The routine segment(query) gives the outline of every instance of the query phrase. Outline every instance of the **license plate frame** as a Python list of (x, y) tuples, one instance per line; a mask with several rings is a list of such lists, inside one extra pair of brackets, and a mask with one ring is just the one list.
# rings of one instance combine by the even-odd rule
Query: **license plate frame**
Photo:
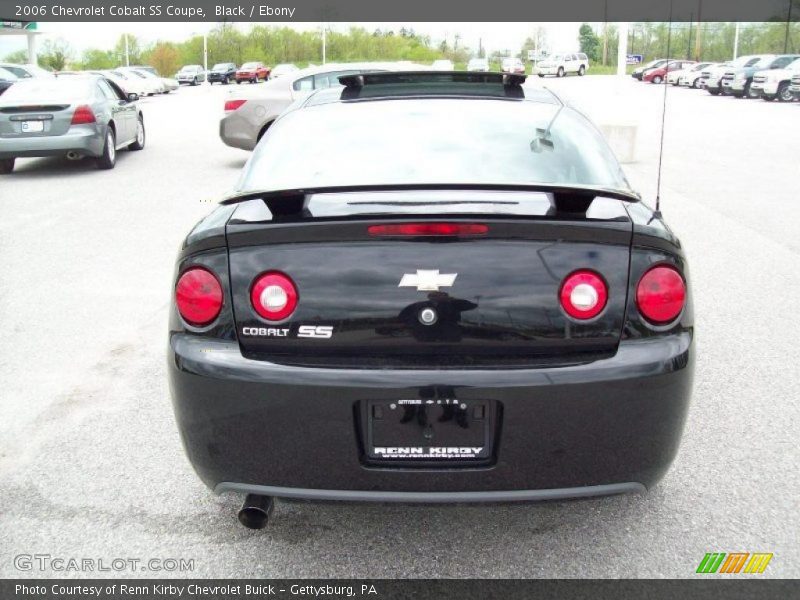
[(40, 133), (44, 131), (44, 120), (27, 120), (21, 122), (21, 133)]
[(498, 410), (495, 402), (487, 400), (460, 400), (453, 398), (423, 399), (417, 397), (394, 400), (366, 400), (363, 406), (365, 459), (368, 464), (407, 466), (483, 466), (493, 462)]

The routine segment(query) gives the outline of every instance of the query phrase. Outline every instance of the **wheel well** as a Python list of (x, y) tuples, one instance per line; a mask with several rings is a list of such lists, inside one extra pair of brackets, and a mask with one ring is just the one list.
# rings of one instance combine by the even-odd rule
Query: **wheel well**
[(274, 120), (265, 124), (259, 132), (257, 136), (257, 142), (260, 141), (260, 140), (272, 124)]

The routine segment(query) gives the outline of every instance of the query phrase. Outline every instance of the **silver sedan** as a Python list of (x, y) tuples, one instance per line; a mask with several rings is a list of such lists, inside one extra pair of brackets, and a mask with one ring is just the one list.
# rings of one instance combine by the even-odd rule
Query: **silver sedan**
[(270, 80), (263, 85), (242, 91), (235, 89), (225, 101), (225, 117), (220, 121), (219, 136), (226, 145), (246, 150), (252, 150), (275, 119), (293, 102), (308, 95), (316, 90), (339, 85), (338, 76), (370, 71), (429, 70), (430, 67), (408, 62), (388, 63), (366, 62), (362, 63), (331, 63), (295, 71)]
[(17, 157), (65, 156), (75, 160), (85, 157), (95, 157), (99, 168), (110, 169), (115, 166), (117, 150), (126, 147), (132, 150), (144, 149), (145, 133), (143, 116), (138, 104), (137, 94), (127, 94), (113, 82), (103, 77), (79, 75), (52, 79), (33, 79), (16, 82), (0, 99), (0, 173), (11, 173)]

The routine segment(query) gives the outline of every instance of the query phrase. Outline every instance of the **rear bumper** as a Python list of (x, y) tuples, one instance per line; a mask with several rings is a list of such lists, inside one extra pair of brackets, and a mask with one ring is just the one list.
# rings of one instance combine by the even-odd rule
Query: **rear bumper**
[[(662, 338), (623, 343), (614, 357), (571, 367), (505, 370), (434, 370), (330, 369), (286, 366), (243, 358), (237, 344), (176, 333), (170, 338), (169, 375), (174, 411), (187, 455), (201, 479), (217, 493), (230, 490), (300, 498), (425, 502), (500, 501), (550, 499), (635, 491), (651, 486), (663, 476), (677, 451), (690, 398), (694, 357), (691, 331)], [(431, 468), (374, 467), (365, 464), (357, 407), (361, 401), (420, 397), (421, 390), (434, 387), (463, 400), (494, 400), (502, 406), (502, 419), (495, 445), (495, 463), (485, 467)]]
[(253, 127), (248, 119), (234, 111), (221, 119), (219, 129), (219, 134), (222, 141), (229, 146), (245, 150), (252, 151), (256, 145), (256, 134)]
[(61, 156), (70, 151), (74, 151), (87, 156), (97, 157), (102, 154), (105, 141), (105, 130), (96, 125), (72, 126), (64, 135), (19, 137), (0, 137), (0, 158)]

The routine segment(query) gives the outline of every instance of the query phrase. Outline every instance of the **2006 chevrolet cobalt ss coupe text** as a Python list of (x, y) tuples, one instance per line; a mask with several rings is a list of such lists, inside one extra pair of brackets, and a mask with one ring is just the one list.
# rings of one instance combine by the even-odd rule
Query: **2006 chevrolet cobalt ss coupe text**
[(169, 373), (175, 414), (189, 459), (204, 482), (216, 491), (249, 494), (238, 518), (250, 528), (265, 525), (275, 497), (420, 502), (502, 501), (552, 499), (641, 491), (657, 483), (676, 454), (693, 383), (693, 319), (686, 262), (679, 242), (660, 217), (635, 195), (602, 137), (588, 120), (546, 89), (522, 88), (524, 76), (468, 73), (374, 73), (341, 77), (344, 87), (320, 91), (293, 105), (264, 135), (231, 196), (189, 233), (178, 260), (169, 335)]

